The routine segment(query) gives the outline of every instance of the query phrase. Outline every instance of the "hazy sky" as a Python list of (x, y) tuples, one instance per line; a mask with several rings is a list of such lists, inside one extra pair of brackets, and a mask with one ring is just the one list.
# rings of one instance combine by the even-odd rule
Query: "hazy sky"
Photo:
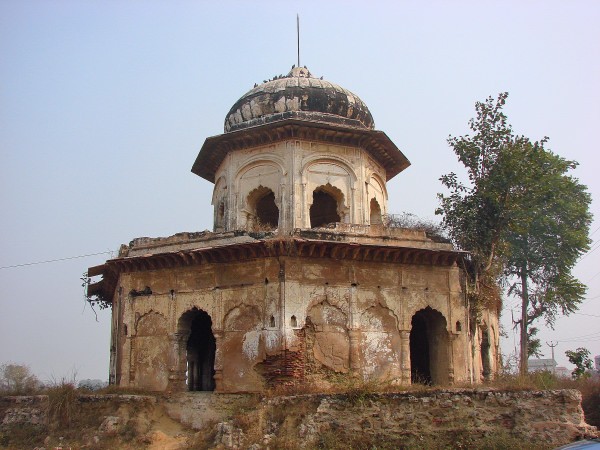
[[(121, 244), (142, 236), (165, 236), (184, 231), (198, 231), (212, 228), (211, 184), (189, 172), (204, 139), (223, 132), (223, 120), (231, 105), (256, 83), (287, 72), (296, 61), (296, 12), (301, 17), (301, 62), (315, 74), (355, 92), (369, 106), (378, 129), (385, 131), (413, 164), (389, 183), (390, 212), (410, 212), (433, 219), (442, 174), (461, 169), (445, 138), (467, 133), (475, 102), (507, 90), (510, 94), (505, 110), (516, 132), (536, 140), (548, 135), (552, 151), (581, 163), (575, 174), (593, 195), (593, 242), (600, 244), (600, 160), (597, 135), (600, 122), (600, 2), (594, 1), (426, 1), (420, 2), (284, 1), (271, 2), (129, 1), (52, 1), (2, 0), (0, 10), (0, 362), (26, 363), (40, 378), (107, 378), (110, 322), (107, 310), (95, 315), (84, 302), (80, 278), (87, 267), (103, 263)], [(563, 351), (583, 346), (600, 355), (600, 250), (583, 257), (574, 273), (590, 287), (579, 314), (557, 320), (554, 332), (542, 326), (542, 341), (559, 341), (555, 354), (560, 365), (568, 365)], [(507, 326), (506, 352), (514, 349), (515, 337), (510, 326), (511, 309), (518, 301), (508, 298), (503, 321)], [(64, 261), (11, 268), (7, 266), (99, 253), (104, 254)]]

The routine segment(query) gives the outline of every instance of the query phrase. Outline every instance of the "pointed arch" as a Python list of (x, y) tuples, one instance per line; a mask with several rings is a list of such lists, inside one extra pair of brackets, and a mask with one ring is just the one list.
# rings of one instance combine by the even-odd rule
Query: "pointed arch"
[(180, 360), (183, 362), (187, 388), (190, 391), (213, 391), (215, 388), (215, 381), (214, 377), (215, 371), (216, 340), (212, 330), (212, 320), (210, 316), (206, 311), (194, 307), (181, 315), (178, 321), (177, 328), (178, 332), (183, 338), (180, 344)]
[(276, 204), (274, 192), (270, 188), (260, 185), (251, 191), (246, 198), (247, 211), (251, 214), (255, 224), (265, 225), (273, 228), (277, 228), (279, 224), (279, 209)]
[(383, 223), (383, 220), (381, 207), (376, 198), (371, 198), (369, 207), (370, 213), (370, 225), (379, 225)]
[(437, 384), (446, 384), (449, 380), (449, 365), (448, 356), (450, 343), (448, 337), (447, 322), (442, 313), (428, 306), (416, 312), (412, 317), (411, 324), (410, 341), (411, 377), (412, 383)]
[(312, 193), (313, 199), (310, 208), (310, 224), (311, 228), (321, 227), (331, 223), (340, 222), (344, 211), (344, 195), (340, 189), (330, 184), (326, 184), (317, 187)]

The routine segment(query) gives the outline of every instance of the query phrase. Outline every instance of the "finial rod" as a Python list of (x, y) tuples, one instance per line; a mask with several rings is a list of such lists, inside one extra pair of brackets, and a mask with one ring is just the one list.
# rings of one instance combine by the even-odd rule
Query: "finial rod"
[(299, 14), (297, 14), (297, 67), (300, 67), (300, 40), (299, 21)]

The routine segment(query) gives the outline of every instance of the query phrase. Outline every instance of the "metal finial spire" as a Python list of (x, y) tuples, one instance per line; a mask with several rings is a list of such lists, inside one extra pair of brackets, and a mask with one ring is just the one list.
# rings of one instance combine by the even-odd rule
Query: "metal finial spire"
[(300, 67), (300, 40), (299, 21), (299, 14), (297, 14), (297, 67)]

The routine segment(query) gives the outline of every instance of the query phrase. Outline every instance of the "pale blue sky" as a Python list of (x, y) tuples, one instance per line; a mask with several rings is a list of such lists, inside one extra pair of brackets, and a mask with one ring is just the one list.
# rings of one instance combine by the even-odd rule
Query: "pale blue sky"
[[(2, 0), (0, 12), (0, 267), (112, 250), (134, 238), (208, 229), (212, 227), (211, 184), (189, 172), (204, 138), (222, 133), (224, 117), (233, 103), (257, 82), (286, 73), (296, 61), (296, 12), (301, 16), (301, 62), (315, 74), (353, 91), (368, 104), (378, 129), (384, 130), (412, 162), (412, 166), (389, 183), (391, 212), (407, 211), (433, 219), (440, 175), (460, 168), (446, 142), (447, 136), (467, 133), (475, 102), (505, 90), (510, 92), (506, 111), (516, 131), (537, 140), (547, 135), (555, 153), (581, 162), (575, 174), (592, 192), (594, 216), (600, 219), (600, 185), (597, 134), (600, 118), (600, 4), (595, 1), (514, 1), (332, 2), (52, 1)], [(26, 363), (42, 378), (66, 376), (75, 371), (79, 378), (107, 378), (110, 315), (100, 312), (98, 323), (84, 303), (79, 278), (83, 271), (111, 256), (107, 254), (61, 262), (0, 270), (0, 362)], [(542, 340), (562, 341), (556, 349), (558, 362), (565, 365), (564, 350), (583, 346), (600, 355), (600, 254), (599, 250), (582, 259), (575, 273), (591, 287), (580, 314), (558, 320), (555, 331), (543, 331)], [(510, 330), (506, 348), (511, 349), (513, 336)], [(599, 243), (600, 231), (591, 236)]]

